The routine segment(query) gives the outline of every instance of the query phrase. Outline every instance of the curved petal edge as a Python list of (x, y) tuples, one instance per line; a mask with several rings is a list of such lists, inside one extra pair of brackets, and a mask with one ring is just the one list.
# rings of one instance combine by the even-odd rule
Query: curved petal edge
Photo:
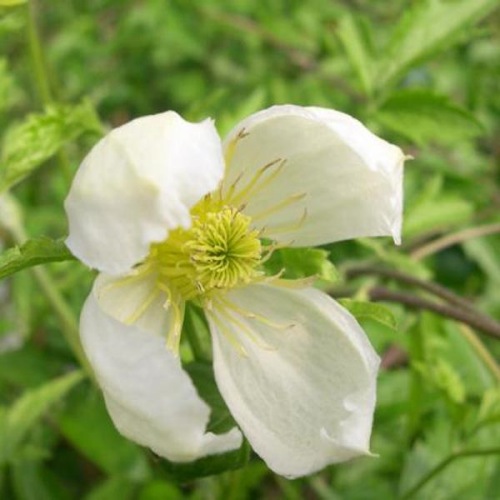
[(369, 455), (369, 442), (376, 396), (376, 381), (379, 359), (358, 323), (348, 312), (326, 294), (314, 289), (293, 290), (267, 285), (254, 285), (229, 292), (225, 304), (215, 304), (209, 316), (214, 348), (214, 369), (218, 386), (232, 414), (253, 448), (276, 473), (289, 477), (297, 477), (313, 473), (330, 464), (347, 460), (360, 455)]
[(91, 267), (112, 275), (118, 275), (127, 272), (145, 257), (151, 243), (165, 240), (169, 231), (178, 227), (189, 227), (191, 223), (189, 209), (205, 195), (215, 189), (223, 176), (224, 164), (220, 140), (212, 120), (208, 119), (200, 123), (187, 122), (176, 113), (170, 112), (139, 118), (113, 130), (95, 145), (82, 163), (76, 175), (65, 203), (69, 224), (68, 246), (75, 256)]
[(323, 244), (353, 238), (373, 236), (392, 236), (396, 243), (400, 243), (403, 201), (402, 179), (405, 156), (400, 149), (376, 136), (357, 120), (346, 114), (333, 110), (315, 107), (303, 107), (292, 105), (280, 105), (258, 112), (239, 123), (229, 134), (223, 143), (229, 163), (224, 184), (230, 189), (235, 186), (242, 191), (257, 177), (261, 188), (255, 189), (245, 201), (245, 212), (257, 221), (257, 226), (265, 231), (266, 237), (294, 246), (306, 246)]
[(126, 437), (153, 450), (157, 454), (175, 462), (192, 461), (205, 455), (226, 452), (240, 447), (242, 440), (241, 432), (235, 428), (225, 434), (217, 435), (205, 432), (210, 412), (208, 405), (199, 397), (191, 380), (181, 366), (180, 362), (166, 347), (164, 337), (119, 322), (102, 311), (92, 293), (84, 305), (81, 317), (81, 337), (84, 348), (103, 393), (108, 411), (117, 429)]

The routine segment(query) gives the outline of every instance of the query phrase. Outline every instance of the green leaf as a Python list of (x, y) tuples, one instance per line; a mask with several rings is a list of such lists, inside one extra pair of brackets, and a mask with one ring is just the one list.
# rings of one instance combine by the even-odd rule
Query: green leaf
[(172, 500), (181, 500), (186, 499), (182, 491), (174, 485), (165, 481), (153, 480), (143, 487), (138, 496), (138, 500), (163, 500), (167, 499)]
[(69, 397), (64, 409), (59, 418), (59, 426), (62, 434), (81, 454), (103, 471), (110, 475), (117, 475), (128, 480), (142, 480), (147, 474), (147, 465), (144, 449), (125, 439), (118, 433), (107, 412), (101, 394), (88, 384), (81, 384)]
[(174, 479), (181, 482), (217, 474), (227, 471), (239, 469), (249, 461), (250, 447), (245, 440), (240, 449), (230, 452), (222, 454), (208, 456), (189, 463), (174, 463), (164, 460), (160, 463), (161, 469)]
[(482, 127), (472, 114), (449, 100), (446, 96), (435, 94), (423, 89), (409, 89), (393, 93), (381, 106), (377, 112), (376, 119), (386, 127), (420, 145), (424, 145), (429, 142), (450, 143), (476, 136), (484, 131)]
[(54, 404), (63, 398), (70, 389), (83, 379), (83, 373), (80, 371), (76, 371), (49, 382), (36, 389), (27, 391), (9, 408), (0, 423), (0, 464), (6, 463), (14, 456), (22, 442), (28, 433), (39, 420), (49, 409)]
[(31, 173), (59, 151), (65, 144), (77, 138), (85, 132), (93, 132), (99, 134), (103, 131), (94, 109), (89, 102), (85, 102), (75, 106), (49, 106), (43, 114), (34, 114), (28, 117), (26, 121), (10, 129), (3, 141), (3, 149), (0, 161), (0, 193), (12, 187)]
[(373, 86), (373, 55), (369, 45), (367, 33), (368, 25), (362, 24), (362, 20), (348, 13), (341, 19), (337, 33), (347, 55), (350, 63), (357, 75), (364, 90), (367, 95), (371, 95)]
[(14, 496), (9, 498), (14, 498), (17, 500), (71, 500), (71, 496), (67, 489), (62, 486), (62, 481), (60, 482), (58, 477), (51, 471), (49, 467), (45, 467), (38, 461), (33, 461), (21, 461), (17, 462), (10, 467), (10, 477)]
[(57, 262), (71, 260), (75, 260), (75, 258), (66, 247), (62, 239), (54, 240), (44, 237), (32, 239), (19, 246), (9, 249), (0, 255), (0, 279), (4, 278), (26, 268), (50, 262)]
[(339, 299), (340, 304), (344, 307), (354, 316), (359, 320), (363, 320), (367, 319), (375, 321), (394, 330), (397, 330), (397, 322), (391, 311), (386, 307), (380, 304), (376, 303), (346, 299)]
[[(250, 450), (249, 446), (245, 441), (239, 449), (223, 454), (207, 456), (190, 463), (173, 463), (165, 460), (161, 462), (161, 468), (170, 476), (179, 481), (183, 481), (220, 473), (240, 468), (248, 462)], [(194, 362), (186, 365), (185, 368), (193, 381), (201, 398), (210, 405), (211, 409), (210, 421), (207, 430), (212, 432), (219, 433), (225, 432), (236, 425), (217, 388), (211, 363)]]
[(414, 237), (424, 233), (467, 223), (471, 218), (474, 213), (474, 205), (467, 200), (448, 195), (444, 195), (441, 199), (432, 200), (415, 206), (408, 214), (404, 222), (403, 231), (404, 237)]
[(267, 264), (268, 269), (273, 275), (284, 270), (284, 277), (288, 279), (298, 279), (310, 277), (314, 277), (329, 282), (333, 282), (338, 281), (338, 273), (334, 265), (329, 259), (329, 252), (325, 250), (316, 248), (284, 248), (276, 251), (269, 260)]
[(85, 500), (107, 500), (111, 499), (130, 500), (137, 498), (136, 492), (137, 484), (135, 484), (128, 479), (118, 476), (112, 476), (112, 477), (102, 482), (87, 495), (85, 496)]
[(432, 0), (423, 0), (414, 3), (414, 7), (410, 9), (397, 25), (391, 38), (389, 45), (385, 50), (385, 56), (379, 64), (376, 81), (379, 88), (383, 88), (393, 83), (410, 68), (420, 63), (437, 52), (441, 51), (453, 44), (477, 22), (492, 10), (498, 6), (498, 0), (458, 0), (454, 1)]
[(211, 363), (205, 362), (192, 362), (185, 365), (185, 369), (189, 374), (194, 383), (201, 398), (210, 406), (211, 410), (210, 421), (207, 428), (208, 432), (223, 433), (228, 431), (236, 425), (234, 420), (220, 394), (216, 384)]

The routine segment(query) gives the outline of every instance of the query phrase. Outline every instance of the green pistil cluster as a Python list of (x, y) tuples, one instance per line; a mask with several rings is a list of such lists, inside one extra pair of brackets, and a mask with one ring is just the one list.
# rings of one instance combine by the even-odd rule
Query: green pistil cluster
[(250, 229), (251, 218), (231, 207), (204, 204), (193, 211), (191, 228), (187, 230), (180, 229), (172, 232), (166, 241), (152, 246), (149, 259), (156, 264), (159, 274), (159, 286), (174, 287), (184, 300), (207, 297), (215, 291), (226, 290), (251, 282), (259, 275), (257, 270), (262, 258), (262, 249), (257, 231)]

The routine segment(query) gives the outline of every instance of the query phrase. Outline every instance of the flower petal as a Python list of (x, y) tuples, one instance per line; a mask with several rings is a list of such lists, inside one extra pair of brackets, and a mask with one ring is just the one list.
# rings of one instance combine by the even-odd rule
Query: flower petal
[(155, 273), (134, 273), (124, 276), (116, 277), (100, 273), (94, 283), (92, 292), (100, 308), (107, 314), (122, 323), (129, 325), (133, 324), (148, 333), (164, 335), (172, 328), (171, 323), (174, 319), (172, 311), (167, 311), (168, 295), (157, 287), (156, 277)]
[(358, 237), (390, 235), (399, 243), (402, 217), (402, 170), (404, 156), (401, 150), (374, 135), (357, 120), (343, 113), (321, 108), (284, 105), (270, 108), (252, 115), (237, 125), (224, 142), (226, 156), (229, 166), (224, 183), (226, 194), (235, 183), (236, 192), (245, 190), (253, 178), (257, 180), (251, 192), (240, 195), (247, 214), (255, 218), (257, 227), (265, 227), (265, 237), (297, 246), (316, 245)]
[(208, 120), (196, 124), (187, 122), (174, 112), (170, 111), (165, 113), (136, 119), (112, 131), (98, 143), (85, 158), (76, 175), (65, 203), (69, 221), (69, 237), (66, 244), (74, 254), (89, 266), (114, 275), (125, 273), (146, 256), (151, 243), (164, 240), (170, 230), (180, 226), (190, 227), (189, 209), (203, 196), (216, 188), (222, 177), (224, 166), (220, 141), (212, 121)]
[(329, 464), (347, 460), (358, 455), (369, 455), (369, 444), (375, 400), (376, 378), (379, 360), (361, 328), (353, 317), (326, 294), (314, 289), (293, 290), (267, 285), (255, 285), (228, 292), (226, 308), (220, 304), (208, 314), (214, 345), (214, 369), (218, 386), (230, 410), (253, 448), (276, 473), (291, 477), (296, 477), (312, 473)]
[(200, 399), (188, 375), (183, 371), (179, 361), (166, 347), (164, 338), (133, 326), (128, 326), (107, 315), (99, 306), (95, 296), (91, 293), (84, 306), (81, 318), (81, 333), (83, 346), (103, 391), (109, 413), (118, 430), (126, 437), (144, 446), (151, 448), (155, 453), (173, 461), (191, 461), (207, 454), (220, 453), (240, 447), (242, 439), (240, 432), (235, 428), (225, 434), (219, 435), (205, 432), (210, 410), (207, 404)]

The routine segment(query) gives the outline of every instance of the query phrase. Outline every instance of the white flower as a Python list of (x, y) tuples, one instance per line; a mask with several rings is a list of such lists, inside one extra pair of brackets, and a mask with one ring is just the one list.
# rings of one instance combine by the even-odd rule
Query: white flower
[(103, 392), (110, 415), (122, 434), (172, 461), (186, 461), (240, 447), (242, 436), (236, 427), (222, 436), (206, 432), (210, 407), (201, 400), (177, 356), (185, 303), (190, 300), (205, 308), (212, 338), (214, 371), (218, 388), (242, 431), (254, 449), (276, 473), (292, 477), (312, 473), (330, 464), (368, 453), (379, 359), (356, 320), (329, 296), (311, 287), (294, 287), (278, 277), (263, 277), (261, 262), (272, 250), (266, 242), (282, 245), (311, 246), (358, 237), (389, 235), (399, 242), (402, 211), (402, 169), (404, 157), (400, 149), (374, 136), (356, 119), (332, 110), (284, 105), (258, 112), (237, 125), (222, 144), (210, 119), (193, 125), (172, 112), (140, 118), (112, 131), (93, 148), (80, 167), (66, 201), (70, 230), (67, 245), (80, 260), (101, 272), (82, 310), (81, 339)]

